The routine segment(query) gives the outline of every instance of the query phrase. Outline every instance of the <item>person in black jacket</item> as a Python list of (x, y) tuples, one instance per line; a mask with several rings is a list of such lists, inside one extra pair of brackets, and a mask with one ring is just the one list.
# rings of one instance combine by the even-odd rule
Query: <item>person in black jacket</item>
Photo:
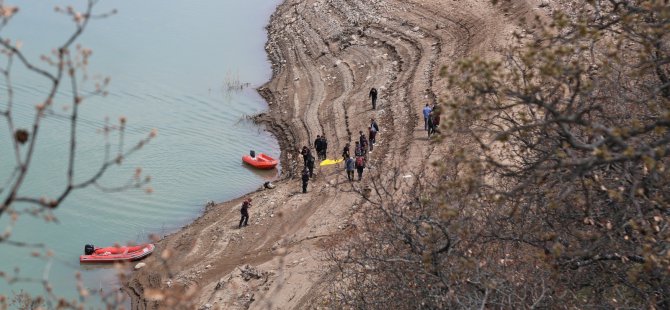
[(303, 156), (304, 164), (306, 167), (307, 165), (307, 161), (310, 156), (311, 158), (311, 153), (310, 149), (306, 146), (304, 146), (301, 151), (301, 155)]
[(356, 141), (355, 144), (354, 154), (356, 157), (361, 156), (363, 156), (364, 152), (362, 147), (360, 146), (360, 142), (358, 141)]
[(374, 88), (373, 88), (370, 90), (369, 97), (370, 99), (371, 97), (372, 107), (373, 110), (376, 109), (377, 94), (377, 90)]
[(348, 143), (344, 146), (342, 154), (343, 160), (347, 160), (350, 156), (350, 143)]
[(320, 159), (321, 158), (321, 154), (323, 147), (323, 141), (321, 136), (319, 135), (317, 135), (317, 137), (314, 142), (314, 147), (316, 151), (317, 157), (318, 155)]
[(251, 198), (247, 198), (243, 203), (241, 209), (240, 208), (241, 213), (241, 217), (238, 228), (241, 228), (244, 224), (244, 226), (248, 226), (248, 222), (249, 216), (248, 210), (251, 206), (251, 202), (252, 200)]
[(310, 176), (309, 172), (306, 167), (302, 172), (302, 187), (303, 193), (307, 193), (307, 187), (309, 180)]
[(379, 127), (377, 123), (374, 118), (371, 118), (371, 122), (370, 126), (374, 128), (376, 132), (379, 132)]
[(368, 140), (363, 131), (359, 131), (360, 136), (359, 139), (359, 144), (363, 151), (365, 155), (367, 155), (368, 147)]
[(309, 171), (309, 177), (313, 177), (313, 172), (315, 164), (315, 159), (313, 156), (309, 155), (309, 156), (306, 163), (306, 167)]

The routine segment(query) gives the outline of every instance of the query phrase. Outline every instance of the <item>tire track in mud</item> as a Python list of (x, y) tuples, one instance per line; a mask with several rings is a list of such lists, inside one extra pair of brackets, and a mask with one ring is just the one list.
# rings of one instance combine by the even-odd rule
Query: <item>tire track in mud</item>
[[(337, 58), (335, 54), (325, 52), (328, 48), (327, 38), (318, 30), (311, 25), (319, 23), (316, 16), (317, 12), (313, 10), (313, 7), (308, 7), (303, 10), (305, 22), (304, 28), (310, 35), (304, 37), (313, 47), (310, 52), (311, 58), (319, 68), (325, 75), (321, 80), (323, 82), (328, 94), (320, 106), (324, 106), (317, 113), (322, 129), (322, 133), (326, 133), (331, 150), (340, 148), (342, 144), (338, 141), (345, 136), (349, 136), (348, 127), (337, 126), (338, 123), (348, 123), (348, 116), (343, 106), (344, 101), (348, 98), (353, 87), (353, 76), (348, 63)], [(331, 67), (337, 68), (334, 73)], [(333, 79), (334, 83), (330, 84)]]
[[(304, 136), (307, 141), (306, 145), (310, 146), (313, 139), (323, 131), (323, 125), (318, 119), (318, 111), (324, 101), (325, 95), (325, 87), (320, 72), (317, 68), (310, 60), (309, 54), (311, 54), (309, 47), (303, 36), (295, 36), (293, 39), (296, 64), (292, 68), (295, 73), (296, 78), (300, 79), (301, 73), (307, 75), (309, 88), (308, 96), (305, 100), (305, 104), (300, 104), (296, 99), (294, 111), (300, 110), (300, 106), (305, 106), (301, 120), (304, 124), (306, 132)], [(293, 29), (296, 33), (300, 33), (308, 27), (300, 24), (300, 28)], [(300, 80), (294, 80), (294, 87), (297, 88), (303, 87)], [(306, 24), (306, 22), (300, 17), (297, 22)], [(294, 98), (298, 98), (300, 93), (294, 92)]]

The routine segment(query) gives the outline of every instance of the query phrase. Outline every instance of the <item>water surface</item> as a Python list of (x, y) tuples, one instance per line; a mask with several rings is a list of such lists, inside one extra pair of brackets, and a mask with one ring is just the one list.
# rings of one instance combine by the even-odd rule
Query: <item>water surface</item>
[[(109, 290), (115, 279), (110, 269), (81, 267), (77, 261), (85, 243), (100, 245), (144, 241), (149, 233), (166, 234), (189, 222), (201, 212), (206, 201), (228, 200), (257, 188), (265, 181), (274, 178), (277, 172), (258, 173), (243, 166), (240, 157), (251, 149), (279, 156), (279, 147), (274, 137), (245, 118), (268, 107), (254, 89), (269, 79), (271, 72), (263, 47), (266, 39), (265, 25), (279, 0), (203, 0), (199, 1), (109, 0), (98, 3), (97, 12), (118, 9), (118, 14), (106, 19), (93, 21), (79, 43), (94, 50), (89, 71), (90, 77), (111, 76), (110, 95), (104, 98), (90, 98), (81, 107), (81, 120), (79, 124), (76, 180), (83, 180), (98, 168), (103, 159), (105, 142), (99, 130), (107, 119), (115, 124), (121, 116), (127, 118), (126, 148), (156, 128), (158, 137), (119, 167), (114, 167), (100, 183), (112, 187), (122, 185), (139, 167), (152, 177), (153, 194), (136, 189), (119, 193), (104, 193), (94, 187), (74, 192), (54, 213), (59, 222), (47, 224), (42, 220), (22, 215), (13, 233), (13, 240), (45, 244), (57, 254), (48, 275), (57, 293), (73, 299), (76, 295), (74, 273), (81, 270), (87, 288)], [(14, 1), (21, 11), (2, 32), (3, 37), (21, 40), (27, 56), (34, 61), (62, 42), (73, 28), (67, 17), (54, 13), (54, 5), (83, 7), (85, 1)], [(44, 119), (30, 172), (19, 194), (34, 197), (52, 197), (62, 191), (66, 178), (69, 123), (67, 119), (54, 115)], [(29, 128), (34, 116), (34, 106), (44, 98), (47, 81), (17, 66), (12, 78), (16, 97), (15, 118), (18, 128)], [(0, 270), (11, 273), (18, 267), (21, 275), (41, 278), (45, 270), (45, 261), (28, 255), (33, 250), (0, 245)], [(14, 166), (14, 157), (6, 132), (7, 125), (4, 117), (0, 122), (0, 182), (4, 182)], [(42, 293), (39, 283), (19, 283), (9, 286), (0, 279), (0, 294), (23, 291)], [(55, 113), (67, 114), (69, 87), (61, 87)], [(232, 93), (226, 89), (230, 81), (250, 83), (250, 87)], [(0, 87), (0, 108), (5, 109), (6, 85)], [(5, 216), (0, 222), (3, 230), (8, 221)], [(15, 205), (19, 210), (27, 206)]]

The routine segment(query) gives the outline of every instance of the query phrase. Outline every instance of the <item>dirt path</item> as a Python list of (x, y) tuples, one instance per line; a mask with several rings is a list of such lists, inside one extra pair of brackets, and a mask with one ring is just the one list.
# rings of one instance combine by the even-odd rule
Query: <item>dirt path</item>
[[(395, 167), (405, 174), (425, 175), (430, 173), (430, 164), (448, 149), (449, 143), (431, 144), (424, 129), (420, 111), (425, 104), (440, 100), (447, 91), (446, 82), (439, 77), (440, 68), (471, 54), (485, 55), (507, 40), (522, 18), (532, 18), (538, 4), (519, 1), (514, 6), (494, 7), (486, 0), (451, 1), (433, 0), (286, 0), (272, 16), (266, 49), (273, 66), (273, 79), (258, 90), (270, 104), (270, 112), (255, 117), (278, 137), (282, 151), (283, 179), (274, 190), (256, 191), (247, 196), (253, 198), (250, 226), (237, 229), (242, 198), (209, 207), (201, 218), (158, 243), (158, 253), (168, 248), (172, 254), (169, 260), (172, 277), (157, 263), (157, 255), (146, 260), (148, 266), (133, 274), (127, 287), (136, 309), (156, 308), (157, 304), (144, 298), (145, 289), (198, 287), (196, 307), (208, 305), (215, 309), (275, 308), (286, 309), (318, 304), (319, 284), (323, 279), (325, 241), (345, 231), (351, 232), (352, 215), (362, 209), (363, 201), (358, 192), (367, 185), (370, 173), (383, 175)], [(320, 167), (309, 186), (309, 193), (302, 195), (297, 175), (303, 164), (298, 152), (303, 145), (312, 145), (316, 135), (325, 133), (329, 142), (328, 158), (339, 158), (343, 145), (357, 140), (359, 131), (366, 132), (372, 116), (377, 120), (381, 129), (362, 182), (348, 182), (341, 166)], [(372, 86), (379, 90), (378, 108), (373, 111), (367, 95)], [(260, 278), (245, 280), (242, 271), (246, 264), (259, 272)]]

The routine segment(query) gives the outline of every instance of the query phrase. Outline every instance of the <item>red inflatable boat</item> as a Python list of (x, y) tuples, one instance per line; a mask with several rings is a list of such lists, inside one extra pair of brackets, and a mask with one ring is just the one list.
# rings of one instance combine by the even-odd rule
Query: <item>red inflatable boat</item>
[(129, 247), (125, 246), (121, 247), (112, 247), (98, 248), (91, 245), (86, 245), (85, 250), (85, 254), (80, 256), (80, 263), (92, 263), (126, 261), (133, 261), (141, 259), (149, 255), (154, 251), (155, 247), (152, 243)]
[(244, 155), (242, 158), (244, 162), (256, 168), (263, 169), (271, 169), (275, 168), (278, 163), (277, 160), (263, 153), (259, 153), (257, 156), (253, 157), (249, 155)]

